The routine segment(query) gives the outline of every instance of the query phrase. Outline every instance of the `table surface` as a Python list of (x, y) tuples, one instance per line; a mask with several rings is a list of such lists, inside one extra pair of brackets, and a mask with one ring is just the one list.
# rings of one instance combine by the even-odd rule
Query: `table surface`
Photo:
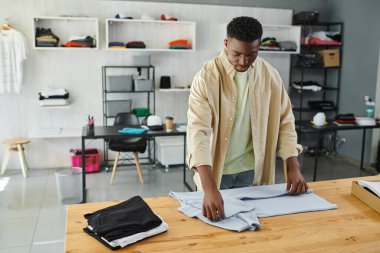
[[(222, 229), (205, 224), (197, 219), (188, 217), (178, 211), (179, 203), (171, 197), (158, 197), (145, 199), (149, 206), (169, 224), (169, 230), (162, 234), (143, 240), (118, 251), (139, 253), (148, 252), (235, 252), (324, 252), (380, 252), (380, 214), (375, 211), (351, 194), (351, 185), (353, 180), (380, 180), (380, 176), (324, 181), (309, 183), (309, 187), (314, 189), (315, 193), (329, 201), (338, 205), (338, 209), (332, 210), (288, 215), (259, 219), (264, 227), (258, 231), (245, 231), (240, 233)], [(112, 252), (82, 230), (88, 224), (82, 215), (117, 203), (117, 201), (107, 202), (91, 203), (68, 206), (65, 252), (75, 253)]]
[(149, 130), (141, 134), (122, 134), (117, 132), (125, 127), (135, 127), (139, 128), (141, 127), (137, 125), (135, 126), (95, 126), (94, 129), (94, 134), (90, 135), (87, 135), (85, 126), (84, 128), (83, 126), (82, 133), (82, 139), (92, 139), (111, 138), (109, 137), (116, 138), (124, 138), (127, 136), (142, 136), (149, 137), (172, 136), (182, 136), (186, 135), (186, 131), (178, 131), (177, 128), (182, 124), (174, 124), (173, 126), (173, 130), (171, 131), (166, 131), (165, 129), (161, 130)]
[(331, 120), (327, 120), (327, 124), (323, 126), (319, 127), (312, 124), (311, 121), (307, 120), (303, 120), (301, 121), (297, 121), (295, 122), (296, 126), (296, 130), (298, 126), (302, 132), (329, 132), (337, 130), (337, 131), (342, 130), (354, 130), (367, 129), (371, 129), (380, 128), (380, 124), (364, 126), (359, 125), (355, 124), (351, 124), (343, 125), (344, 124), (339, 125), (332, 123), (335, 121)]

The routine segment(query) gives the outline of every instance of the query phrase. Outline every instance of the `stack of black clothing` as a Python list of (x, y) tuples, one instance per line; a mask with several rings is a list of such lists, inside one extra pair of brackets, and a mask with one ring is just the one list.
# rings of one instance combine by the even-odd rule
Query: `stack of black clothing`
[(111, 249), (118, 249), (148, 237), (167, 231), (168, 225), (153, 212), (143, 199), (139, 196), (135, 196), (126, 201), (120, 203), (116, 205), (105, 208), (89, 214), (84, 215), (88, 222), (88, 226), (83, 230), (90, 235), (106, 246)]
[(35, 41), (36, 47), (57, 47), (59, 42), (59, 37), (58, 37), (52, 32), (50, 28), (47, 29), (38, 27), (36, 29), (36, 34)]
[(308, 101), (309, 106), (314, 109), (317, 110), (322, 111), (332, 109), (336, 107), (332, 101), (321, 100), (319, 101)]
[(334, 123), (338, 125), (352, 125), (356, 124), (356, 119), (354, 114), (353, 113), (349, 113), (347, 114), (338, 114), (335, 118), (335, 119)]
[(146, 48), (146, 44), (142, 41), (129, 41), (126, 45), (125, 44), (126, 48)]

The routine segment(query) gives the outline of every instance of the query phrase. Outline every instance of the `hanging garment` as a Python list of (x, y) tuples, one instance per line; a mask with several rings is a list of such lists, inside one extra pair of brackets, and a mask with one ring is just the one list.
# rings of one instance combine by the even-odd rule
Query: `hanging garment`
[(255, 230), (262, 227), (258, 218), (306, 212), (328, 210), (337, 208), (337, 206), (326, 201), (315, 194), (309, 189), (306, 194), (295, 196), (288, 195), (286, 191), (286, 184), (277, 184), (273, 185), (267, 185), (230, 189), (220, 191), (224, 201), (225, 219), (215, 222), (211, 221), (202, 214), (203, 192), (190, 192), (182, 193), (170, 192), (169, 195), (179, 200), (181, 205), (178, 210), (190, 217), (196, 217), (208, 224), (222, 228), (239, 232), (246, 230)]
[(23, 72), (23, 63), (27, 56), (27, 51), (25, 39), (24, 35), (14, 29), (7, 30), (0, 30), (0, 93), (12, 93), (10, 92), (20, 93), (21, 92)]

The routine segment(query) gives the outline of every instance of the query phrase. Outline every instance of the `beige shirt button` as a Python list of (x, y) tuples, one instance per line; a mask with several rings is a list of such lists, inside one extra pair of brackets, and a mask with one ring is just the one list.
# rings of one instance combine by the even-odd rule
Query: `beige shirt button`
[(225, 138), (226, 142), (228, 138)]
[(232, 96), (232, 100), (236, 99), (234, 98), (236, 97)]
[(232, 121), (232, 118), (229, 118), (230, 121)]

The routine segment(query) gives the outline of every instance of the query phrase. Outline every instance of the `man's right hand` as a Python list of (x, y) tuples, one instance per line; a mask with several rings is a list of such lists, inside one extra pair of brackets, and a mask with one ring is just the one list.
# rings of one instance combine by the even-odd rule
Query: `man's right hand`
[(224, 212), (224, 204), (223, 199), (219, 191), (216, 186), (215, 182), (212, 177), (211, 170), (210, 166), (203, 165), (196, 167), (196, 169), (200, 175), (202, 187), (204, 192), (203, 207), (203, 215), (209, 219), (213, 221), (217, 221), (225, 217)]
[(224, 204), (223, 199), (218, 189), (214, 189), (216, 190), (205, 191), (204, 193), (203, 206), (203, 215), (209, 219), (210, 220), (214, 221), (218, 221), (224, 218)]

